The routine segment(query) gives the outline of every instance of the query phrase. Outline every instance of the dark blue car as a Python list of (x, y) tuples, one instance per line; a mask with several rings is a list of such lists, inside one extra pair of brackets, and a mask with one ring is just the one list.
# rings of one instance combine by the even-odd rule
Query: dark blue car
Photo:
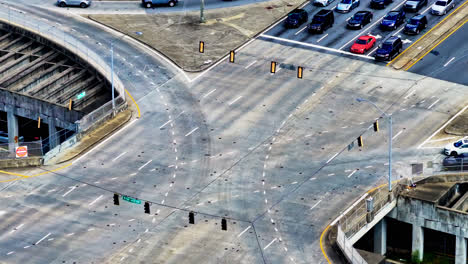
[(308, 14), (305, 10), (301, 9), (295, 9), (289, 13), (284, 23), (285, 27), (290, 28), (296, 28), (300, 26), (302, 24), (308, 21)]
[(397, 29), (400, 25), (404, 23), (406, 14), (403, 10), (393, 10), (395, 11), (390, 11), (382, 20), (380, 24), (380, 28), (383, 30), (393, 30)]
[(376, 51), (375, 55), (374, 56), (377, 61), (387, 61), (392, 59), (398, 55), (402, 50), (402, 42), (400, 38), (396, 36), (392, 36), (385, 40), (379, 47)]

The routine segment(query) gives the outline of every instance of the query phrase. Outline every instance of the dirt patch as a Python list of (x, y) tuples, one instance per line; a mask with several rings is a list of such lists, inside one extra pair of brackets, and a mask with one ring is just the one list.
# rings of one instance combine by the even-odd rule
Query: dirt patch
[[(305, 0), (294, 0), (284, 1), (276, 0), (273, 1), (235, 7), (210, 10), (205, 10), (206, 23), (200, 23), (200, 12), (180, 12), (168, 14), (149, 14), (141, 15), (137, 14), (107, 15), (87, 15), (90, 19), (106, 25), (130, 36), (152, 47), (170, 59), (185, 71), (200, 71), (207, 68), (222, 57), (252, 38), (296, 7), (302, 4)], [(199, 42), (204, 41), (205, 49), (203, 54), (199, 52)]]
[(444, 129), (447, 134), (462, 136), (468, 135), (468, 112), (466, 111), (460, 115), (456, 118)]

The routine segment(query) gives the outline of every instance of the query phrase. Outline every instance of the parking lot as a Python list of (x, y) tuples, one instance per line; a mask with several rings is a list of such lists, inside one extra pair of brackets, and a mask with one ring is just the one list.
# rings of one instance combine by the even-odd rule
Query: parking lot
[[(379, 28), (380, 22), (387, 13), (393, 10), (401, 10), (407, 0), (395, 0), (383, 9), (374, 9), (370, 8), (370, 0), (361, 0), (360, 5), (352, 10), (348, 13), (342, 13), (334, 12), (334, 22), (333, 27), (328, 29), (321, 34), (312, 34), (308, 32), (307, 26), (312, 19), (313, 15), (322, 9), (330, 9), (335, 10), (340, 0), (335, 0), (325, 7), (316, 6), (309, 2), (300, 8), (307, 11), (309, 17), (308, 22), (301, 25), (297, 28), (286, 28), (283, 20), (261, 35), (265, 39), (288, 42), (298, 45), (321, 48), (341, 53), (345, 53), (349, 52), (350, 48), (357, 38), (364, 35), (370, 35), (375, 37), (377, 41), (373, 48), (362, 55), (349, 54), (358, 57), (372, 60), (375, 52), (379, 45), (392, 36), (396, 36), (400, 37), (403, 43), (403, 49), (407, 48), (416, 40), (423, 35), (457, 8), (463, 2), (459, 0), (454, 2), (456, 6), (445, 15), (439, 16), (431, 14), (431, 7), (437, 0), (429, 0), (427, 5), (422, 7), (418, 13), (427, 17), (427, 27), (417, 35), (407, 35), (402, 32), (404, 28), (407, 20), (416, 15), (417, 13), (407, 12), (405, 22), (395, 30), (389, 31), (385, 31)], [(358, 30), (346, 28), (347, 22), (356, 12), (365, 10), (373, 12), (373, 20), (363, 28)]]

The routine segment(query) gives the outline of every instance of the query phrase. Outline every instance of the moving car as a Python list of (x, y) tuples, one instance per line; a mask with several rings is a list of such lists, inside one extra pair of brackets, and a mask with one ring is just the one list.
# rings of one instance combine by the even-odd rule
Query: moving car
[(460, 155), (464, 153), (468, 153), (468, 139), (461, 139), (463, 140), (455, 141), (457, 142), (447, 144), (444, 149), (444, 153), (447, 155), (456, 156)]
[(333, 26), (334, 20), (333, 10), (322, 9), (317, 13), (314, 16), (311, 23), (308, 26), (308, 32), (313, 33), (322, 33), (327, 29)]
[(403, 31), (406, 34), (418, 34), (424, 29), (427, 27), (427, 19), (425, 15), (418, 15), (420, 14), (416, 15), (410, 19), (408, 21)]
[(394, 30), (402, 24), (404, 23), (406, 14), (403, 10), (393, 10), (395, 11), (390, 11), (382, 20), (379, 26), (383, 30)]
[(85, 8), (91, 5), (92, 1), (93, 0), (57, 0), (57, 4), (59, 7), (76, 6), (80, 6), (81, 8)]
[(173, 7), (177, 4), (178, 0), (142, 0), (143, 7), (150, 8), (156, 5), (167, 5), (171, 7)]
[(372, 12), (368, 11), (358, 11), (348, 20), (347, 25), (348, 28), (357, 29), (361, 29), (366, 25), (372, 21), (373, 17), (373, 16)]
[(371, 8), (378, 9), (384, 9), (386, 5), (392, 4), (393, 0), (371, 0), (370, 5)]
[(327, 6), (332, 2), (335, 0), (313, 0), (313, 5), (319, 6), (323, 6), (323, 7)]
[(339, 4), (337, 5), (335, 10), (338, 12), (345, 13), (349, 12), (353, 9), (359, 6), (360, 2), (360, 0), (341, 0)]
[(365, 35), (360, 37), (359, 37), (351, 47), (350, 50), (352, 53), (363, 54), (373, 47), (374, 46), (376, 42), (376, 38), (372, 36)]
[(382, 45), (380, 45), (375, 54), (375, 59), (379, 61), (390, 60), (397, 56), (402, 50), (402, 42), (400, 38), (396, 36), (393, 36), (384, 41)]
[(285, 24), (284, 22), (285, 27), (292, 28), (296, 28), (300, 26), (302, 24), (308, 21), (308, 15), (306, 11), (302, 9), (296, 9), (290, 12), (285, 20)]
[(404, 5), (404, 9), (409, 12), (418, 12), (422, 7), (427, 5), (428, 4), (427, 0), (408, 0)]
[(435, 2), (435, 3), (431, 8), (431, 13), (435, 15), (445, 15), (449, 10), (454, 8), (455, 6), (455, 4), (453, 0), (439, 0)]
[(454, 157), (455, 156), (451, 156), (444, 158), (442, 165), (448, 170), (464, 170), (468, 169), (468, 153), (463, 153), (459, 155)]

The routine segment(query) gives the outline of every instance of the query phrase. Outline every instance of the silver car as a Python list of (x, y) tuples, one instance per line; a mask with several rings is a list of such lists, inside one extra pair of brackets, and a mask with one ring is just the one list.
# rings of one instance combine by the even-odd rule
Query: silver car
[(85, 8), (91, 5), (92, 1), (93, 0), (57, 0), (57, 4), (59, 7), (76, 6), (80, 6), (81, 8)]

